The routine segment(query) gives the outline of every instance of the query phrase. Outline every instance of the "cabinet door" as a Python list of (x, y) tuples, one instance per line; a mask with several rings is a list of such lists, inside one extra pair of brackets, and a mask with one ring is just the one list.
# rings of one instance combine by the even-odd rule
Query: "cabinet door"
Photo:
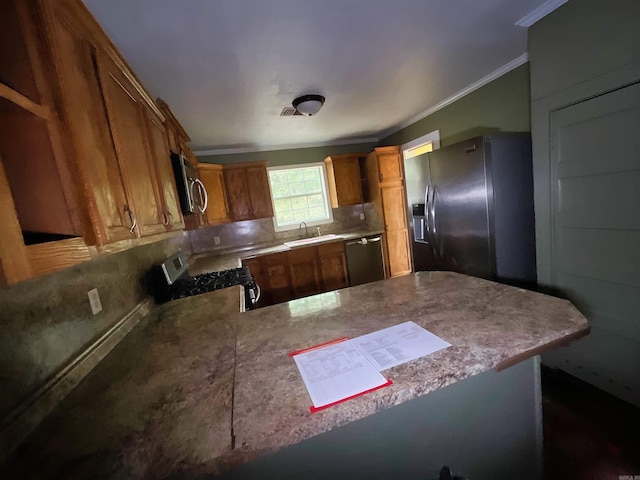
[(224, 181), (226, 186), (228, 203), (231, 218), (234, 220), (245, 220), (251, 218), (251, 206), (248, 193), (248, 189), (245, 169), (239, 168), (224, 169)]
[(160, 202), (155, 170), (148, 152), (144, 122), (144, 111), (136, 96), (135, 90), (128, 80), (114, 63), (104, 54), (98, 57), (99, 72), (113, 141), (116, 148), (117, 156), (127, 195), (137, 225), (136, 228), (140, 236), (164, 232), (165, 228), (160, 218)]
[(386, 187), (381, 188), (382, 205), (385, 224), (385, 228), (390, 230), (407, 229), (407, 213), (404, 187), (401, 185), (398, 186)]
[(272, 202), (267, 174), (266, 166), (246, 167), (246, 180), (251, 208), (251, 215), (253, 219), (273, 217), (273, 211)]
[(408, 230), (403, 230), (386, 231), (386, 238), (387, 257), (388, 262), (389, 276), (394, 277), (409, 274), (411, 271), (411, 263), (409, 253), (409, 249)]
[(108, 123), (96, 70), (93, 47), (76, 30), (73, 24), (59, 12), (50, 11), (54, 4), (46, 4), (45, 17), (48, 23), (53, 57), (59, 84), (64, 123), (70, 136), (87, 205), (90, 215), (97, 244), (105, 244), (116, 241), (131, 238), (130, 219), (127, 213), (128, 206), (124, 187), (110, 135)]
[(317, 249), (320, 266), (320, 274), (323, 286), (325, 291), (340, 289), (348, 286), (348, 278), (345, 251), (343, 242), (329, 243), (331, 244), (319, 245)]
[(223, 175), (223, 168), (221, 165), (203, 164), (199, 164), (198, 171), (200, 179), (203, 183), (208, 194), (208, 206), (206, 212), (206, 216), (208, 224), (217, 224), (230, 222)]
[(288, 252), (291, 277), (292, 290), (296, 298), (315, 294), (321, 292), (320, 284), (317, 261), (316, 262), (317, 251), (315, 247), (309, 247)]
[(343, 206), (359, 204), (363, 202), (360, 166), (358, 156), (353, 157), (339, 158), (329, 158), (325, 161), (327, 168), (330, 195), (332, 208)]
[(167, 143), (167, 132), (159, 119), (152, 112), (146, 111), (146, 124), (150, 142), (151, 152), (154, 162), (160, 189), (162, 204), (162, 218), (167, 230), (172, 230), (184, 228), (184, 224), (177, 193), (174, 174), (171, 163), (169, 147)]
[(289, 272), (289, 265), (287, 252), (268, 255), (261, 257), (262, 266), (264, 273), (265, 282), (269, 293), (269, 299), (272, 304), (290, 301), (293, 297)]
[(391, 277), (410, 273), (411, 269), (407, 222), (406, 214), (407, 216), (404, 186), (385, 187), (381, 188), (382, 207), (385, 226), (387, 252), (389, 273)]
[(380, 182), (386, 182), (398, 180), (402, 180), (403, 176), (403, 171), (401, 158), (400, 154), (392, 153), (394, 154), (378, 154), (379, 176)]

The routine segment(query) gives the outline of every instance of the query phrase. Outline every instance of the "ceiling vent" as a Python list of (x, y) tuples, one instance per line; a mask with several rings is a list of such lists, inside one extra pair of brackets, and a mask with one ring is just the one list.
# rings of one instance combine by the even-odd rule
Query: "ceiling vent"
[(302, 114), (295, 109), (297, 108), (291, 107), (284, 107), (279, 115), (284, 117), (293, 116), (301, 116)]

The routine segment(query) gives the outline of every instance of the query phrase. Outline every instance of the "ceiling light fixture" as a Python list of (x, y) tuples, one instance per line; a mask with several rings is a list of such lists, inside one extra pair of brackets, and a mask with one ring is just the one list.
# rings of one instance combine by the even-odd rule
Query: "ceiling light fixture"
[(293, 100), (292, 104), (295, 109), (302, 115), (311, 116), (316, 114), (320, 110), (323, 105), (325, 101), (325, 97), (320, 95), (314, 94), (304, 95)]

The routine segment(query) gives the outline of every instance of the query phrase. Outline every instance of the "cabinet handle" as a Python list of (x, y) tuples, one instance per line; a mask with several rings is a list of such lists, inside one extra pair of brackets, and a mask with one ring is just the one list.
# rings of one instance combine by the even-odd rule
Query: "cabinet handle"
[(169, 223), (170, 221), (169, 225), (172, 226), (174, 225), (174, 218), (171, 212), (167, 212), (167, 213), (169, 217)]
[(384, 177), (382, 173), (379, 173), (379, 176), (380, 182), (384, 181)]
[(162, 212), (163, 221), (163, 225), (166, 226), (170, 226), (169, 219), (167, 212)]
[(131, 226), (129, 230), (130, 234), (134, 234), (135, 229), (137, 226), (137, 219), (135, 214), (133, 210), (127, 205), (125, 205), (124, 209), (129, 215), (131, 222)]

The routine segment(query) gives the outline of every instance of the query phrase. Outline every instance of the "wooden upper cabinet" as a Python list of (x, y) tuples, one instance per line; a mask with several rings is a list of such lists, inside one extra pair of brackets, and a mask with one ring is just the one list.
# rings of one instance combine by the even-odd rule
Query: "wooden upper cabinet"
[(273, 217), (273, 209), (267, 172), (265, 164), (256, 166), (250, 166), (246, 168), (246, 178), (251, 208), (253, 219)]
[(157, 179), (159, 183), (161, 202), (161, 213), (163, 222), (167, 230), (181, 229), (184, 228), (184, 222), (177, 193), (174, 173), (171, 163), (170, 152), (167, 140), (167, 132), (161, 120), (152, 112), (146, 108), (146, 124), (150, 146), (150, 152), (152, 156), (157, 175)]
[(208, 206), (205, 214), (208, 224), (213, 225), (215, 224), (226, 223), (230, 221), (226, 192), (223, 174), (223, 169), (222, 165), (201, 163), (197, 166), (200, 179), (204, 185), (208, 195)]
[(251, 207), (245, 170), (241, 168), (224, 168), (223, 172), (224, 180), (226, 187), (228, 202), (230, 216), (234, 221), (252, 219)]
[(324, 290), (327, 291), (348, 287), (348, 278), (346, 257), (345, 253), (344, 242), (334, 242), (317, 246), (317, 252), (320, 268), (320, 274)]
[(403, 165), (400, 147), (395, 146), (391, 147), (379, 147), (374, 149), (378, 160), (379, 180), (382, 183), (397, 181), (403, 180)]
[(226, 165), (223, 170), (230, 216), (233, 221), (273, 217), (273, 210), (271, 197), (266, 168), (266, 163), (252, 163), (250, 164), (240, 164)]
[(146, 132), (143, 106), (137, 97), (135, 89), (117, 66), (105, 55), (99, 55), (98, 59), (99, 73), (113, 141), (116, 148), (117, 157), (129, 203), (129, 212), (135, 224), (135, 228), (141, 236), (164, 232), (165, 228), (161, 219), (161, 211), (158, 185), (153, 160), (150, 155)]
[(76, 162), (80, 181), (94, 231), (84, 234), (88, 243), (92, 243), (92, 235), (98, 245), (131, 238), (131, 227), (125, 190), (110, 133), (95, 62), (95, 49), (83, 34), (82, 28), (74, 23), (73, 19), (60, 10), (56, 10), (53, 3), (45, 3), (45, 19), (48, 26), (49, 40), (61, 102), (63, 120)]
[(363, 197), (361, 175), (359, 163), (361, 157), (367, 156), (365, 153), (357, 153), (353, 154), (339, 155), (330, 156), (325, 159), (330, 200), (332, 209), (340, 206), (353, 205), (363, 203)]

